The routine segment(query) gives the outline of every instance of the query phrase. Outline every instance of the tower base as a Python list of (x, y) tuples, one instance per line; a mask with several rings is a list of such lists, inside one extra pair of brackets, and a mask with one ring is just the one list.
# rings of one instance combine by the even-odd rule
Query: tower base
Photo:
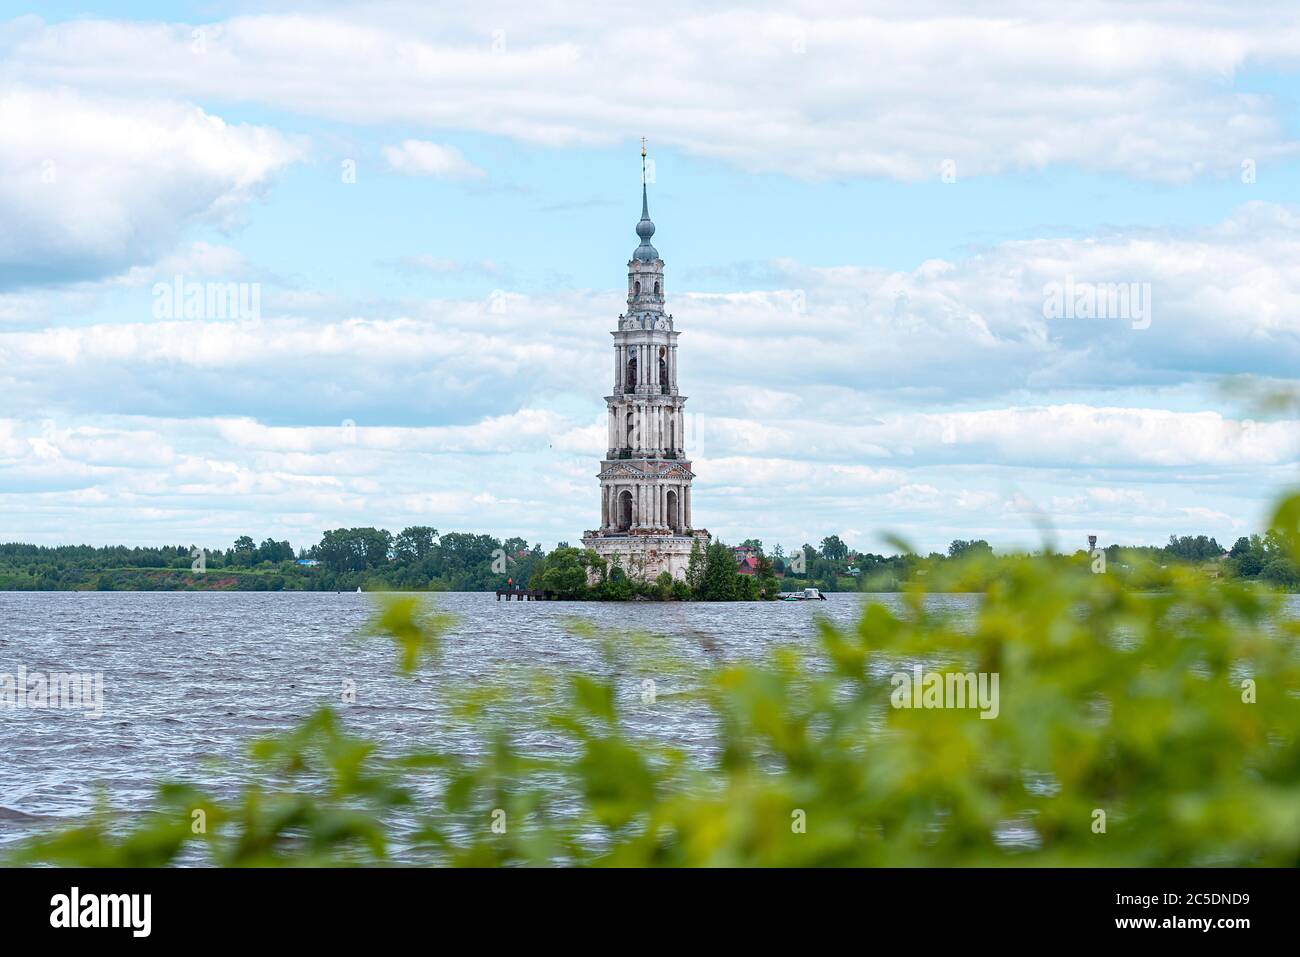
[(629, 578), (653, 582), (665, 570), (675, 579), (684, 580), (694, 542), (698, 540), (702, 548), (707, 548), (712, 538), (706, 530), (697, 529), (687, 534), (636, 534), (587, 531), (582, 539), (584, 547), (594, 551), (612, 564), (615, 558)]

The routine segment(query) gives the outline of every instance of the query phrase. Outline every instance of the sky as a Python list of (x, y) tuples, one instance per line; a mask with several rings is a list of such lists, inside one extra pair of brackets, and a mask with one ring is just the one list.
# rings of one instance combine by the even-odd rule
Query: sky
[[(1223, 544), (1260, 529), (1277, 494), (1296, 480), (1300, 422), (1254, 398), (1291, 387), (1300, 367), (1300, 10), (1287, 3), (1078, 3), (1047, 10), (1041, 3), (483, 3), (469, 5), (285, 3), (39, 4), (39, 13), (0, 3), (0, 542), (228, 545), (241, 534), (310, 546), (330, 527), (424, 525), (557, 544), (597, 526), (611, 347), (640, 211), (640, 137), (649, 141), (649, 202), (679, 341), (695, 522), (730, 543), (752, 537), (788, 548), (836, 533), (856, 549), (888, 551), (891, 534), (924, 551), (979, 537), (1000, 548), (1163, 543), (1172, 534), (1212, 534)], [(185, 289), (242, 295), (235, 310), (185, 303)]]

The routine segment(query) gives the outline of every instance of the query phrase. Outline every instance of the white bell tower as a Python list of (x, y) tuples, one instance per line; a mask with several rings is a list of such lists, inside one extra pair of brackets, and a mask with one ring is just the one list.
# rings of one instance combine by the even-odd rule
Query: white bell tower
[(585, 533), (583, 544), (611, 560), (616, 554), (629, 576), (654, 579), (662, 570), (683, 578), (693, 542), (698, 537), (707, 546), (710, 535), (692, 525), (691, 482), (694, 477), (684, 446), (686, 397), (679, 393), (677, 371), (677, 336), (672, 315), (665, 313), (664, 264), (651, 241), (656, 229), (649, 216), (645, 169), (646, 148), (642, 140), (643, 207), (636, 231), (640, 241), (628, 264), (627, 312), (619, 316), (617, 329), (611, 333), (614, 341), (614, 377), (612, 393), (605, 397), (608, 411), (608, 449), (599, 474), (601, 498), (601, 528)]

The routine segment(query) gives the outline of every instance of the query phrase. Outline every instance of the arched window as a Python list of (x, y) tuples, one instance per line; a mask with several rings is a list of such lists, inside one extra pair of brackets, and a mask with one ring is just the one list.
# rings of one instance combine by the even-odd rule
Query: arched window
[(660, 282), (656, 281), (654, 285), (654, 294), (657, 298), (660, 294)]
[(620, 529), (627, 530), (631, 528), (633, 523), (633, 498), (630, 491), (624, 490), (619, 497), (619, 520), (618, 524)]
[(629, 412), (626, 417), (626, 448), (631, 449), (635, 447), (634, 438), (635, 440), (635, 420), (634, 413)]
[(658, 365), (659, 379), (662, 394), (670, 394), (668, 370), (666, 359), (666, 348), (660, 346), (659, 351)]
[(628, 359), (626, 370), (625, 385), (625, 390), (631, 391), (635, 391), (637, 383), (637, 361), (635, 355)]
[(667, 503), (667, 520), (670, 527), (675, 532), (679, 531), (677, 494), (674, 490), (669, 490), (666, 495)]
[(639, 280), (634, 283), (634, 295), (639, 297), (641, 290), (641, 285)]

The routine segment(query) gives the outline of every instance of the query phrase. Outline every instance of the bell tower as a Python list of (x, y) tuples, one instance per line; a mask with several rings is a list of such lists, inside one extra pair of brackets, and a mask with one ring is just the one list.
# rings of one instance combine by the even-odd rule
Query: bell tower
[(665, 569), (678, 578), (683, 577), (693, 541), (698, 537), (707, 545), (708, 532), (693, 528), (691, 502), (692, 470), (684, 447), (686, 397), (679, 393), (677, 371), (678, 336), (672, 315), (665, 312), (664, 262), (651, 242), (656, 228), (648, 213), (644, 139), (642, 143), (642, 213), (635, 229), (640, 241), (628, 263), (627, 311), (619, 316), (617, 329), (612, 332), (614, 350), (613, 389), (605, 398), (608, 416), (607, 452), (600, 471), (601, 528), (586, 533), (583, 543), (611, 560), (616, 554), (628, 575), (652, 579)]

